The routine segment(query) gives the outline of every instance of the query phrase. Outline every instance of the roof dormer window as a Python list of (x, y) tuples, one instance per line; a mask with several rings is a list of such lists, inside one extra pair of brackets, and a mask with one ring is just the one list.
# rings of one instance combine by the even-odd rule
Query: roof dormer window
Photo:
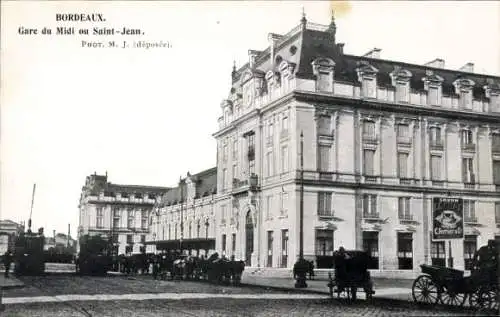
[(377, 96), (376, 87), (377, 89), (377, 77), (378, 69), (366, 63), (362, 63), (357, 69), (358, 81), (362, 82), (361, 83), (361, 96), (365, 98), (376, 98)]
[(441, 102), (442, 86), (443, 78), (435, 74), (431, 71), (427, 71), (427, 76), (422, 79), (424, 83), (424, 88), (427, 92), (427, 104), (433, 106), (440, 106)]
[(472, 100), (473, 102), (472, 90), (475, 84), (473, 80), (467, 79), (457, 79), (453, 84), (455, 87), (455, 91), (459, 96), (459, 108), (462, 109), (472, 110)]
[(323, 58), (319, 58), (312, 62), (313, 72), (316, 77), (316, 91), (321, 92), (328, 92), (332, 93), (333, 91), (334, 68), (335, 64), (332, 59)]
[(396, 68), (390, 75), (392, 80), (392, 84), (395, 88), (395, 102), (408, 103), (410, 98), (410, 81), (412, 74), (407, 70)]
[(485, 96), (489, 98), (490, 104), (489, 102), (490, 107), (489, 108), (491, 112), (500, 112), (500, 85), (496, 84), (490, 84), (485, 86), (484, 85), (485, 92)]

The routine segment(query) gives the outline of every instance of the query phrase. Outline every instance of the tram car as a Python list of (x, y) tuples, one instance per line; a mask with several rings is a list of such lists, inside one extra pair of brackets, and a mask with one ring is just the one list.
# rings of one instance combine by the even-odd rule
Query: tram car
[(14, 250), (14, 274), (18, 276), (23, 275), (41, 275), (45, 273), (44, 248), (45, 238), (43, 232), (43, 228), (40, 228), (36, 233), (29, 230), (26, 232), (22, 232), (16, 240)]
[(109, 245), (108, 241), (99, 236), (93, 236), (85, 235), (80, 238), (80, 252), (77, 256), (75, 263), (77, 273), (81, 275), (104, 275), (112, 269), (113, 261), (112, 257), (110, 256)]

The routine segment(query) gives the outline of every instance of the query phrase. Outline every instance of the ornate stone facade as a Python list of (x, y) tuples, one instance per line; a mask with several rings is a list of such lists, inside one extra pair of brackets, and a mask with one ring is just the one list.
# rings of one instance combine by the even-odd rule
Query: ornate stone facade
[(233, 103), (224, 103), (218, 131), (214, 134), (218, 147), (217, 170), (217, 194), (214, 200), (214, 209), (216, 248), (246, 260), (250, 266), (292, 267), (299, 252), (299, 198), (300, 178), (299, 167), (300, 133), (304, 133), (304, 255), (320, 266), (327, 266), (333, 250), (343, 246), (348, 249), (368, 249), (373, 257), (372, 268), (382, 270), (417, 270), (420, 263), (438, 263), (449, 256), (448, 246), (430, 239), (432, 198), (443, 196), (461, 197), (466, 200), (465, 221), (465, 240), (453, 240), (451, 252), (456, 269), (467, 267), (471, 251), (499, 235), (500, 209), (500, 118), (499, 77), (474, 74), (471, 66), (458, 70), (445, 69), (443, 60), (424, 65), (414, 65), (380, 59), (379, 53), (357, 56), (343, 54), (343, 44), (335, 42), (336, 25), (324, 26), (310, 23), (303, 19), (300, 25), (285, 35), (270, 35), (270, 48), (250, 54), (248, 63), (232, 73), (233, 82), (228, 98)]

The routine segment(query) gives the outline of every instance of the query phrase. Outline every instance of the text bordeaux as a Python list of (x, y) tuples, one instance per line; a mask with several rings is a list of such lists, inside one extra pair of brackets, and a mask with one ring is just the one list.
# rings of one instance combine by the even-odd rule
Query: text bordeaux
[(98, 13), (88, 14), (63, 14), (60, 13), (56, 14), (56, 21), (65, 21), (86, 22), (102, 22), (106, 21), (106, 20), (103, 15)]

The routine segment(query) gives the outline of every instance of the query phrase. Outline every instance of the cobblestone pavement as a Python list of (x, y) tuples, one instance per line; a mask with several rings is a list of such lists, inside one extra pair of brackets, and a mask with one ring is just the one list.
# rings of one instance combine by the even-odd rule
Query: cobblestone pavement
[[(396, 301), (388, 299), (375, 299), (370, 303), (362, 300), (350, 305), (342, 300), (329, 300), (325, 295), (301, 294), (294, 291), (289, 292), (259, 287), (237, 287), (214, 285), (201, 282), (175, 281), (154, 281), (150, 276), (130, 278), (124, 276), (104, 277), (82, 277), (70, 275), (51, 275), (43, 277), (22, 277), (21, 280), (26, 284), (25, 288), (4, 290), (6, 309), (2, 316), (172, 316), (330, 316), (334, 315), (345, 316), (420, 316), (424, 315), (439, 316), (454, 316), (475, 315), (471, 311), (442, 306), (430, 307), (420, 307), (408, 301)], [(51, 302), (35, 303), (35, 297), (43, 297)], [(83, 295), (99, 295), (98, 301)], [(119, 298), (119, 294), (133, 294), (123, 296)]]
[(177, 301), (161, 300), (92, 302), (53, 303), (14, 305), (7, 305), (4, 316), (49, 316), (53, 317), (74, 316), (97, 316), (101, 317), (114, 316), (219, 316), (343, 316), (466, 316), (474, 316), (472, 312), (443, 310), (443, 308), (422, 308), (418, 309), (397, 303), (381, 305), (372, 305), (365, 302), (358, 302), (354, 304), (329, 300), (263, 300), (213, 299), (198, 299)]

